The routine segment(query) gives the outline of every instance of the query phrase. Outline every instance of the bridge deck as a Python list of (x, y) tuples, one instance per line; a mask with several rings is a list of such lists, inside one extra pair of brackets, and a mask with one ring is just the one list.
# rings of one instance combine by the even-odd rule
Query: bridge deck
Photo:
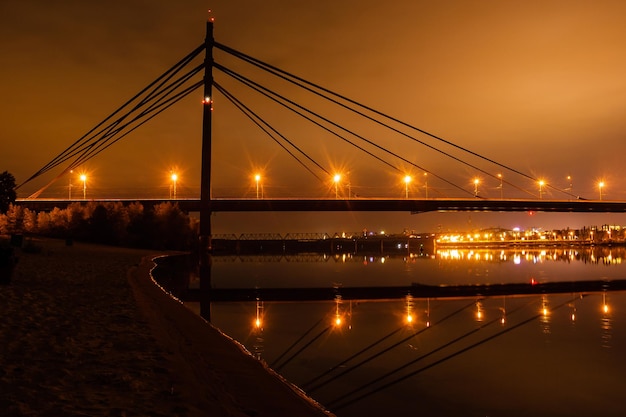
[[(548, 212), (610, 212), (621, 213), (626, 212), (626, 201), (572, 200), (510, 199), (483, 199), (479, 198), (449, 199), (430, 198), (430, 199), (268, 199), (214, 199), (209, 202), (210, 210), (214, 212), (258, 212), (271, 211), (314, 212), (371, 211), (410, 212), (415, 213), (437, 211), (480, 211), (503, 212), (537, 211)], [(203, 203), (198, 199), (179, 199), (175, 200), (153, 199), (102, 199), (98, 200), (87, 200), (94, 202), (120, 202), (128, 204), (138, 201), (146, 207), (169, 201), (177, 204), (184, 212), (199, 212)], [(65, 208), (69, 203), (82, 202), (86, 200), (18, 199), (15, 204), (37, 211), (50, 211), (56, 207)]]

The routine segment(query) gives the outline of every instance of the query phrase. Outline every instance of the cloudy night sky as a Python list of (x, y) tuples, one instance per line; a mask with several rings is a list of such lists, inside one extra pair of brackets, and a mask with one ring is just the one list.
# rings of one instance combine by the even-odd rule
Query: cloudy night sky
[[(330, 173), (342, 172), (341, 192), (345, 196), (403, 198), (406, 191), (402, 176), (412, 174), (410, 195), (424, 198), (424, 171), (428, 171), (429, 197), (469, 197), (474, 189), (473, 178), (480, 178), (479, 195), (488, 198), (500, 198), (499, 180), (488, 175), (504, 174), (504, 198), (539, 198), (537, 184), (527, 177), (546, 180), (543, 198), (571, 199), (559, 189), (588, 198), (599, 198), (598, 182), (604, 180), (603, 199), (625, 200), (626, 110), (626, 3), (619, 1), (550, 1), (546, 2), (458, 1), (394, 1), (290, 2), (278, 1), (110, 1), (104, 2), (11, 0), (0, 2), (1, 85), (3, 122), (0, 126), (0, 171), (9, 170), (20, 184), (205, 40), (207, 17), (215, 18), (215, 40), (499, 163), (495, 165), (412, 131), (417, 138), (468, 163), (464, 164), (330, 106), (262, 73), (256, 79), (333, 118), (403, 159), (373, 150), (388, 165), (357, 150), (331, 135), (266, 101), (215, 69), (215, 80), (251, 108)], [(202, 90), (198, 90), (80, 167), (88, 176), (88, 197), (168, 197), (170, 171), (179, 173), (179, 197), (199, 196), (202, 119)], [(298, 163), (214, 89), (213, 134), (213, 197), (255, 198), (254, 172), (262, 172), (264, 197), (334, 197), (334, 187), (323, 171), (313, 168), (314, 175)], [(379, 229), (455, 230), (477, 227), (578, 227), (608, 223), (626, 224), (624, 216), (613, 215), (456, 213), (402, 214), (355, 213), (339, 215), (273, 214), (241, 215), (217, 213), (213, 220), (215, 232), (328, 232)], [(18, 197), (28, 197), (63, 171), (63, 166), (19, 187)], [(67, 198), (70, 177), (62, 176), (42, 193), (42, 197)], [(247, 66), (220, 50), (215, 50), (215, 62), (243, 73)], [(508, 167), (529, 176), (518, 176)]]

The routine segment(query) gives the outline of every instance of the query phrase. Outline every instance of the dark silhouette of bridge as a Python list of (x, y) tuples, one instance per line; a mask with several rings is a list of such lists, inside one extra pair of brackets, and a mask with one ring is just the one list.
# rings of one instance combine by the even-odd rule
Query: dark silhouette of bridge
[[(210, 212), (256, 212), (279, 211), (304, 212), (343, 212), (348, 211), (381, 212), (408, 212), (412, 213), (464, 211), (475, 212), (565, 212), (588, 213), (626, 213), (626, 201), (608, 201), (576, 199), (572, 200), (517, 199), (445, 198), (419, 199), (210, 199)], [(25, 208), (37, 211), (49, 211), (55, 208), (64, 208), (73, 203), (84, 202), (104, 203), (113, 201), (128, 204), (138, 202), (147, 208), (167, 201), (177, 205), (181, 210), (187, 212), (200, 212), (204, 205), (201, 199), (123, 199), (67, 200), (45, 199), (20, 199), (16, 203)]]

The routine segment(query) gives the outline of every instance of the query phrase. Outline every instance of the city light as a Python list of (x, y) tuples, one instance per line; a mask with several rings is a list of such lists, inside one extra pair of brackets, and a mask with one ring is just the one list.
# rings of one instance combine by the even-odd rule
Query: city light
[(543, 187), (545, 184), (544, 180), (540, 180), (538, 181), (539, 189), (539, 198), (542, 199), (543, 194)]
[(425, 198), (428, 198), (428, 173), (425, 172), (424, 174), (425, 186), (424, 184), (425, 192)]
[(500, 199), (503, 199), (503, 175), (500, 173), (497, 174), (497, 175), (500, 181), (500, 186), (499, 184), (500, 192)]
[(476, 178), (473, 180), (474, 186), (474, 197), (477, 197), (478, 195), (478, 185), (480, 181), (478, 178)]

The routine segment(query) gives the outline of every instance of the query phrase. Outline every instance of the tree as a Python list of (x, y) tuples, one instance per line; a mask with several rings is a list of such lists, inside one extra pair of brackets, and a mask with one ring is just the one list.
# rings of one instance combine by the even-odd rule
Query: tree
[(0, 213), (6, 213), (10, 205), (15, 202), (17, 195), (15, 190), (16, 186), (15, 179), (13, 175), (6, 171), (0, 174)]

